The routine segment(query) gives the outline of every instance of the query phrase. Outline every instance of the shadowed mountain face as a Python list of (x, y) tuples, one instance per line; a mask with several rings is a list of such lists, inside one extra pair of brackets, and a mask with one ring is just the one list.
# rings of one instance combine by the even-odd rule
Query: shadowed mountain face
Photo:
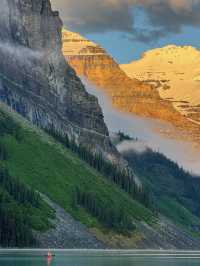
[(86, 143), (94, 150), (98, 149), (105, 153), (116, 154), (115, 150), (110, 143), (107, 127), (104, 122), (102, 112), (96, 98), (88, 94), (81, 82), (73, 70), (66, 62), (61, 51), (61, 33), (62, 23), (57, 12), (52, 12), (49, 0), (1, 0), (1, 6), (0, 29), (0, 98), (15, 110), (34, 123), (44, 128), (50, 129), (53, 128), (63, 135), (67, 134), (70, 137), (75, 137), (76, 141), (80, 143)]
[[(154, 82), (146, 82), (146, 80), (140, 78), (140, 73), (136, 71), (137, 75), (134, 75), (134, 70), (130, 77), (124, 72), (125, 68), (119, 66), (110, 55), (107, 54), (105, 50), (98, 45), (84, 38), (78, 34), (63, 30), (63, 54), (68, 62), (76, 71), (79, 76), (84, 76), (92, 83), (98, 87), (104, 89), (112, 98), (113, 105), (119, 109), (128, 112), (147, 117), (159, 119), (169, 122), (179, 128), (183, 132), (187, 131), (187, 134), (182, 137), (189, 138), (196, 142), (200, 143), (200, 133), (199, 135), (200, 126), (192, 121), (186, 118), (185, 115), (177, 110), (172, 102), (169, 98), (163, 98)], [(155, 66), (159, 69), (159, 63)], [(167, 80), (167, 73), (165, 78)]]

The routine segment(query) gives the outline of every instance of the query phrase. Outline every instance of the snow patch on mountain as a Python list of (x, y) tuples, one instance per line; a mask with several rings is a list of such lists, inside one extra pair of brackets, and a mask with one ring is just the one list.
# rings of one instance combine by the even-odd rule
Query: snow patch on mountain
[(132, 78), (136, 78), (149, 84), (153, 84), (158, 90), (160, 95), (163, 99), (171, 101), (176, 109), (190, 120), (200, 125), (200, 50), (197, 49), (191, 46), (183, 46), (169, 45), (164, 47), (151, 50), (143, 54), (142, 58), (129, 64), (121, 65), (122, 70), (125, 71), (128, 76)]

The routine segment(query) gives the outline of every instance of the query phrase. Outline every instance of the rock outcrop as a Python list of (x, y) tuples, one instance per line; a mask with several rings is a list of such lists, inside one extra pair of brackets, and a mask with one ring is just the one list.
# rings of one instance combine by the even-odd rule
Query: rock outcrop
[(53, 128), (63, 135), (67, 135), (75, 138), (78, 143), (83, 143), (89, 145), (92, 150), (101, 150), (104, 154), (110, 158), (119, 156), (110, 141), (108, 131), (103, 119), (103, 114), (96, 98), (86, 92), (84, 87), (72, 68), (66, 62), (61, 51), (62, 45), (61, 36), (62, 23), (57, 12), (52, 12), (50, 0), (1, 0), (1, 6), (0, 29), (0, 99), (22, 115), (34, 123), (43, 128), (49, 129)]
[(102, 249), (109, 248), (105, 244), (97, 239), (89, 230), (86, 226), (77, 221), (68, 213), (62, 208), (60, 206), (53, 202), (46, 196), (42, 195), (43, 198), (50, 207), (54, 209), (56, 218), (52, 220), (53, 228), (52, 228), (46, 232), (41, 233), (35, 232), (35, 236), (38, 243), (39, 248), (44, 248), (42, 249), (48, 248), (56, 249), (54, 248), (62, 249)]

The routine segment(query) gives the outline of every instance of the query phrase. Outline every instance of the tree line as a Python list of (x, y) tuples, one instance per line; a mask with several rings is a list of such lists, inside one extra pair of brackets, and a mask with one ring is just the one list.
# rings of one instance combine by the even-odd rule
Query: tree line
[(116, 184), (123, 190), (129, 194), (132, 198), (138, 201), (148, 208), (152, 208), (152, 200), (149, 192), (144, 187), (136, 185), (132, 172), (127, 169), (122, 169), (118, 166), (104, 159), (101, 153), (96, 153), (92, 152), (89, 148), (83, 145), (78, 145), (73, 138), (69, 139), (67, 135), (64, 137), (60, 134), (52, 127), (45, 131), (52, 136), (66, 147), (75, 153), (83, 160), (103, 175)]
[[(33, 208), (40, 208), (41, 203), (41, 199), (39, 194), (27, 186), (19, 180), (11, 175), (8, 170), (5, 166), (5, 161), (8, 160), (9, 156), (6, 146), (1, 140), (0, 143), (0, 246), (5, 247), (26, 247), (35, 246), (36, 243), (32, 231), (31, 219), (29, 211), (33, 210)], [(0, 111), (0, 136), (1, 138), (6, 135), (11, 135), (15, 137), (18, 142), (22, 139), (22, 131), (20, 126), (10, 117), (4, 113), (5, 112)]]
[(0, 186), (5, 190), (12, 196), (14, 200), (21, 204), (28, 204), (28, 203), (37, 208), (40, 206), (41, 200), (39, 193), (36, 192), (30, 188), (29, 188), (17, 179), (11, 176), (8, 171), (7, 168), (2, 167), (0, 170)]
[(35, 246), (36, 243), (33, 235), (31, 230), (31, 226), (29, 222), (28, 216), (26, 214), (25, 210), (15, 202), (12, 198), (6, 191), (1, 189), (0, 192), (0, 245), (3, 247), (26, 247)]
[(8, 153), (5, 146), (1, 141), (0, 144), (0, 161), (4, 161), (8, 159)]
[(11, 176), (6, 168), (1, 166), (0, 169), (0, 245), (6, 247), (25, 247), (34, 246), (36, 243), (33, 236), (31, 223), (29, 213), (26, 211), (34, 208), (39, 208), (41, 203), (41, 199), (39, 194), (28, 187), (15, 178)]
[(141, 176), (150, 188), (158, 206), (162, 197), (169, 197), (177, 201), (185, 207), (189, 209), (193, 214), (200, 216), (200, 176), (196, 176), (189, 172), (185, 170), (175, 162), (167, 158), (162, 154), (158, 152), (152, 151), (151, 149), (147, 149), (144, 153), (139, 153), (132, 151), (127, 152), (124, 155), (130, 165), (132, 165), (137, 173)]
[(129, 215), (125, 209), (115, 204), (115, 205), (112, 204), (108, 206), (103, 201), (98, 199), (94, 192), (86, 192), (77, 187), (74, 194), (74, 202), (75, 206), (80, 206), (87, 210), (90, 214), (97, 218), (104, 226), (108, 228), (123, 234), (128, 234), (135, 229), (135, 225), (133, 224), (133, 220), (131, 216)]

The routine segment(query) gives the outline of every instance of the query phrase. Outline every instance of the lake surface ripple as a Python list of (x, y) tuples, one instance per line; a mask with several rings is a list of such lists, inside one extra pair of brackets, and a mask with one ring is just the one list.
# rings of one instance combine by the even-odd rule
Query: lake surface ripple
[(173, 251), (140, 251), (110, 250), (106, 251), (86, 250), (55, 250), (51, 252), (56, 256), (51, 260), (46, 259), (47, 250), (0, 250), (0, 266), (195, 266), (200, 265), (200, 252), (186, 251), (181, 251), (177, 252)]

